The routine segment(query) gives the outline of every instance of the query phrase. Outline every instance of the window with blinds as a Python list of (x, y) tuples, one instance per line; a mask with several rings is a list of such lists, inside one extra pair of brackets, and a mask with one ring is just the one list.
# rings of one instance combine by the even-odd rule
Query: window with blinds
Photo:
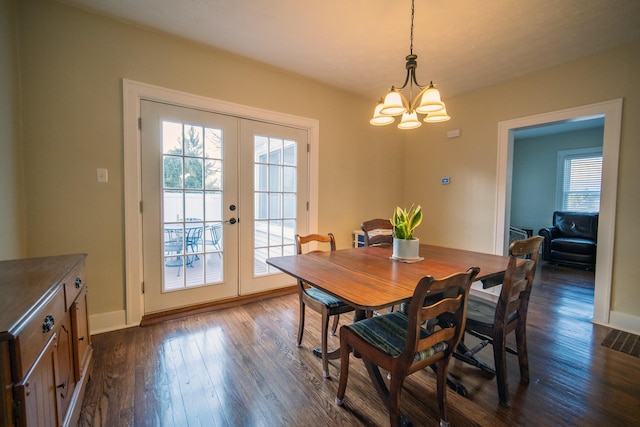
[(592, 212), (599, 212), (602, 170), (602, 147), (583, 149), (558, 151), (558, 188), (557, 203), (560, 210), (569, 211)]

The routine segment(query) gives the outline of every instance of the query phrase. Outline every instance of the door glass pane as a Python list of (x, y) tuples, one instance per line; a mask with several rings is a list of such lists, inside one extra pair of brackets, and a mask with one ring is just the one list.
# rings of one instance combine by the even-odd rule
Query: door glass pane
[(184, 125), (184, 150), (186, 156), (203, 157), (204, 153), (203, 133), (202, 127), (198, 126), (188, 125)]
[(255, 194), (254, 209), (255, 207), (254, 217), (256, 220), (267, 219), (268, 217), (268, 194), (264, 192), (256, 192)]
[(198, 221), (202, 221), (204, 217), (204, 192), (186, 191), (185, 194), (185, 221), (188, 222)]
[(205, 213), (204, 217), (206, 221), (222, 221), (222, 191), (207, 191), (204, 193), (205, 201)]
[(182, 188), (183, 166), (182, 158), (181, 157), (165, 155), (163, 159), (163, 176), (164, 188)]
[(223, 237), (222, 218), (223, 195), (222, 188), (222, 130), (213, 128), (165, 121), (163, 125), (163, 197), (162, 202), (164, 238), (163, 246), (164, 260), (163, 292), (220, 283), (224, 281), (222, 242)]
[(184, 158), (184, 178), (185, 188), (198, 189), (203, 188), (203, 159), (191, 158)]
[(168, 121), (164, 121), (162, 126), (163, 138), (163, 153), (168, 154), (183, 155), (182, 136), (182, 124)]
[(296, 210), (297, 152), (296, 141), (286, 140), (256, 134), (254, 138), (254, 240), (254, 272), (256, 276), (280, 272), (266, 264), (265, 258), (295, 253), (295, 236), (297, 224)]
[(222, 159), (222, 131), (219, 129), (205, 128), (205, 158)]
[(204, 170), (205, 176), (205, 188), (208, 190), (218, 190), (222, 189), (222, 160), (206, 160), (204, 164), (205, 168)]

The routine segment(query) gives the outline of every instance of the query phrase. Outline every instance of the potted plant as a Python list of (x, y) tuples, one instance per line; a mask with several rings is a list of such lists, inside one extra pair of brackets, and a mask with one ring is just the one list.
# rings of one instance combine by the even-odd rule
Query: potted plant
[(413, 204), (408, 210), (397, 207), (392, 218), (390, 220), (393, 227), (393, 257), (400, 259), (408, 259), (413, 260), (419, 258), (419, 239), (413, 237), (414, 230), (422, 223), (422, 212), (420, 204), (416, 208)]

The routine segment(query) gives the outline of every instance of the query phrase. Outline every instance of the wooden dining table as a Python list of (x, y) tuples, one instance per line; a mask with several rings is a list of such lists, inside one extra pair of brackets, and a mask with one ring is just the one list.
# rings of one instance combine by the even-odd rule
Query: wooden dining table
[(421, 244), (419, 253), (422, 260), (415, 262), (405, 262), (393, 259), (391, 245), (353, 248), (322, 252), (312, 252), (307, 254), (268, 258), (266, 263), (290, 275), (324, 291), (352, 306), (361, 312), (381, 309), (409, 301), (420, 279), (426, 276), (432, 276), (436, 279), (441, 279), (455, 273), (466, 271), (470, 267), (477, 266), (481, 270), (476, 279), (482, 281), (483, 287), (487, 288), (501, 283), (509, 261), (509, 257), (466, 250)]
[[(425, 244), (421, 244), (419, 252), (420, 260), (411, 262), (392, 259), (392, 249), (391, 245), (353, 248), (322, 252), (311, 252), (306, 254), (267, 258), (266, 263), (335, 297), (354, 307), (356, 311), (354, 322), (363, 319), (366, 313), (409, 302), (418, 283), (424, 276), (432, 276), (436, 279), (441, 279), (455, 273), (463, 272), (473, 266), (479, 267), (480, 271), (476, 279), (482, 282), (484, 288), (501, 285), (510, 257)], [(464, 386), (449, 376), (448, 381), (449, 385), (460, 394), (466, 396), (467, 392)], [(328, 353), (328, 359), (338, 359), (340, 355), (339, 348)], [(320, 349), (314, 349), (315, 355), (321, 356)]]

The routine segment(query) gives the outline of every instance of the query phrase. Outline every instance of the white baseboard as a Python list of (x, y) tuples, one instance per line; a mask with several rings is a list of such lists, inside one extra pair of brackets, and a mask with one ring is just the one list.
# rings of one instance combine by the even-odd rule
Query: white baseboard
[(619, 312), (611, 311), (609, 318), (609, 323), (602, 325), (630, 333), (640, 335), (640, 317)]
[(111, 312), (98, 314), (90, 316), (90, 321), (91, 335), (122, 329), (138, 325), (126, 325), (126, 311), (124, 310)]

